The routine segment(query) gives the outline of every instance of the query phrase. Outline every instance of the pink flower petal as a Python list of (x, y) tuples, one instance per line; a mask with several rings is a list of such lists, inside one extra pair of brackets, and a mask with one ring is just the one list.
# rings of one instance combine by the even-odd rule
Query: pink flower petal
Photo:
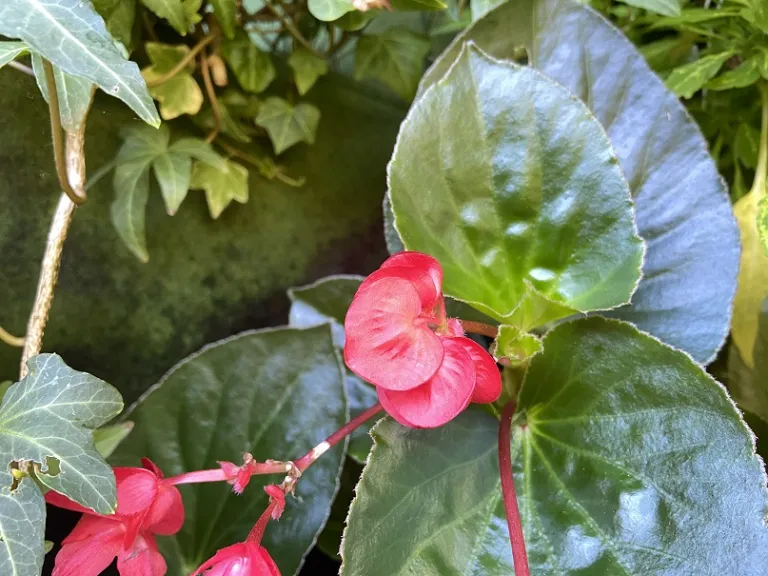
[(420, 317), (422, 309), (419, 294), (411, 282), (397, 278), (382, 278), (370, 284), (363, 290), (358, 291), (347, 313), (345, 321), (346, 341), (344, 351), (345, 360), (350, 369), (363, 378), (382, 388), (399, 391), (412, 389), (422, 384), (433, 376), (441, 364), (443, 356), (443, 347), (439, 338)]
[(82, 506), (74, 502), (67, 497), (54, 491), (50, 491), (45, 494), (45, 500), (47, 503), (63, 509), (79, 512), (84, 514), (97, 515), (93, 510)]
[(384, 269), (392, 267), (404, 267), (415, 268), (427, 272), (432, 280), (438, 294), (442, 293), (443, 272), (440, 263), (433, 257), (423, 253), (411, 251), (404, 251), (393, 255), (384, 262), (379, 269)]
[(404, 391), (393, 391), (377, 387), (378, 397), (387, 412), (401, 424), (415, 428), (434, 428), (449, 422), (469, 405), (475, 385), (475, 368), (472, 360), (460, 338), (447, 338), (442, 340), (445, 351), (445, 356), (439, 369), (432, 379), (416, 389)]
[(363, 282), (358, 290), (359, 293), (367, 289), (370, 285), (383, 278), (398, 278), (407, 281), (412, 284), (418, 293), (421, 302), (422, 312), (428, 314), (433, 311), (438, 300), (442, 300), (441, 294), (435, 288), (434, 282), (426, 271), (414, 268), (400, 267), (390, 267), (385, 269), (380, 269), (370, 274)]
[(281, 576), (278, 568), (265, 549), (254, 542), (249, 541), (235, 544), (219, 550), (213, 557), (201, 565), (191, 576), (197, 576), (205, 572), (205, 576)]
[(496, 401), (499, 397), (501, 393), (501, 375), (497, 366), (491, 355), (481, 346), (469, 338), (455, 338), (464, 348), (471, 358), (474, 364), (476, 376), (475, 387), (471, 401), (475, 403), (488, 403)]
[(256, 575), (261, 576), (281, 576), (278, 568), (266, 549), (263, 547), (259, 547), (259, 555), (261, 560), (260, 571), (256, 572)]
[(110, 519), (91, 516), (83, 516), (78, 523), (73, 531), (63, 542), (63, 546), (56, 556), (52, 576), (96, 576), (108, 567), (119, 552), (122, 546), (124, 530), (120, 523)]
[(174, 486), (160, 485), (157, 495), (149, 511), (144, 519), (143, 525), (143, 529), (155, 534), (164, 535), (172, 535), (177, 533), (181, 528), (183, 524), (185, 516), (185, 512), (181, 495), (178, 489)]
[(167, 569), (163, 556), (159, 553), (155, 539), (151, 535), (145, 534), (141, 534), (136, 539), (133, 545), (130, 549), (121, 551), (118, 557), (117, 566), (120, 576), (165, 576)]
[(162, 472), (159, 468), (150, 458), (144, 457), (141, 461), (143, 468), (148, 470), (152, 472), (158, 479), (162, 479), (164, 476)]
[(151, 506), (157, 494), (159, 486), (158, 478), (151, 472), (142, 468), (114, 468), (117, 481), (117, 498), (118, 504), (116, 514), (122, 516), (132, 516), (146, 513)]

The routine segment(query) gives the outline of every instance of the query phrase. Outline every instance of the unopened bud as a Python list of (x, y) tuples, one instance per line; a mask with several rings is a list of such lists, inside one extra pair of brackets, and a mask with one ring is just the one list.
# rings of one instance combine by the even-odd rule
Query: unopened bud
[(225, 64), (221, 57), (217, 54), (213, 54), (208, 57), (208, 63), (211, 71), (214, 84), (219, 87), (225, 87), (228, 83), (228, 78)]
[(353, 0), (352, 4), (355, 9), (362, 12), (366, 12), (370, 10), (375, 9), (384, 8), (392, 12), (392, 9), (389, 0)]

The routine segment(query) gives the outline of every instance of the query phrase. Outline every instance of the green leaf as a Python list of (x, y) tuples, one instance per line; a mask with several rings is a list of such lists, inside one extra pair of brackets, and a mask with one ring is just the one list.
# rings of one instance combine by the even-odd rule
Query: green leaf
[(149, 192), (149, 168), (152, 161), (122, 159), (118, 154), (118, 164), (115, 170), (113, 181), (116, 196), (112, 204), (110, 213), (113, 224), (121, 239), (131, 252), (141, 261), (145, 263), (149, 261), (149, 256), (146, 245), (145, 215)]
[(6, 41), (0, 41), (0, 68), (1, 68), (18, 57), (28, 52), (28, 48), (26, 44), (22, 42)]
[(123, 44), (129, 52), (132, 45), (132, 34), (136, 11), (136, 0), (92, 0), (95, 9), (104, 19), (108, 30), (115, 40)]
[(341, 547), (341, 542), (350, 503), (354, 498), (354, 491), (362, 470), (359, 464), (347, 460), (344, 465), (341, 476), (339, 490), (334, 500), (329, 518), (317, 541), (317, 547), (325, 554), (336, 561), (340, 561), (339, 551)]
[(190, 185), (190, 189), (204, 189), (211, 217), (216, 220), (233, 200), (243, 204), (247, 202), (249, 197), (248, 182), (248, 171), (241, 165), (228, 160), (223, 168), (199, 161), (194, 164)]
[(308, 8), (311, 14), (319, 20), (327, 22), (333, 21), (339, 19), (347, 13), (355, 10), (352, 4), (352, 0), (308, 0)]
[(5, 382), (0, 382), (0, 401), (1, 403), (4, 396), (8, 389), (12, 386), (13, 382), (11, 381), (3, 381)]
[(628, 302), (639, 278), (643, 247), (635, 232), (629, 189), (603, 130), (586, 108), (564, 89), (531, 69), (491, 60), (474, 47), (465, 48), (451, 71), (415, 103), (402, 127), (389, 171), (390, 193), (396, 227), (407, 248), (433, 254), (441, 263), (445, 272), (444, 289), (448, 295), (467, 302), (497, 320), (510, 319), (525, 331), (541, 319), (530, 315), (530, 302), (547, 302), (546, 310), (557, 311), (560, 317), (579, 311), (610, 308)]
[(4, 465), (0, 471), (0, 566), (4, 566), (4, 574), (11, 576), (38, 576), (42, 570), (44, 554), (44, 533), (46, 514), (45, 502), (39, 488), (30, 478), (22, 480), (15, 490), (11, 490), (13, 478)]
[(644, 59), (622, 33), (594, 11), (570, 0), (510, 0), (476, 23), (459, 36), (427, 72), (421, 86), (422, 92), (444, 75), (468, 39), (499, 59), (518, 59), (521, 47), (526, 48), (529, 64), (561, 84), (580, 98), (605, 128), (633, 193), (638, 229), (647, 246), (641, 282), (630, 304), (608, 314), (631, 322), (704, 363), (712, 360), (728, 334), (738, 271), (740, 244), (729, 197), (700, 130), (677, 98), (648, 67)]
[(486, 14), (507, 0), (471, 0), (470, 5), (472, 23), (480, 19)]
[(761, 78), (760, 69), (762, 62), (762, 58), (759, 54), (746, 60), (737, 68), (728, 71), (710, 81), (706, 84), (706, 88), (712, 90), (724, 90), (747, 87), (755, 83)]
[(93, 435), (95, 447), (99, 454), (104, 458), (108, 458), (133, 429), (134, 425), (133, 421), (126, 421), (121, 423), (109, 426), (99, 428), (93, 431)]
[(398, 12), (405, 11), (438, 11), (447, 9), (447, 4), (441, 0), (390, 0), (391, 5), (393, 10)]
[(742, 164), (749, 168), (754, 169), (757, 165), (760, 140), (760, 131), (754, 128), (746, 122), (742, 122), (739, 126), (737, 130), (734, 142), (734, 152)]
[(763, 0), (746, 0), (747, 8), (742, 10), (741, 15), (747, 20), (758, 28), (764, 33), (768, 34), (768, 7)]
[[(0, 407), (0, 453), (3, 471), (13, 461), (31, 460), (41, 466), (37, 478), (44, 485), (101, 514), (110, 514), (115, 511), (116, 499), (114, 474), (95, 449), (90, 430), (104, 424), (121, 412), (123, 406), (120, 394), (110, 385), (89, 374), (72, 370), (56, 354), (41, 354), (28, 360), (29, 374), (8, 390)], [(50, 458), (58, 462), (58, 474), (49, 474)]]
[[(135, 465), (143, 455), (153, 459), (166, 475), (216, 467), (216, 460), (241, 461), (244, 452), (251, 452), (257, 460), (298, 458), (344, 424), (348, 416), (344, 390), (343, 369), (327, 325), (308, 329), (281, 328), (250, 332), (210, 345), (176, 366), (129, 414), (136, 424), (133, 432), (118, 448), (111, 459), (115, 465)], [(169, 576), (187, 574), (218, 549), (245, 538), (258, 515), (267, 507), (267, 497), (260, 485), (281, 481), (281, 477), (254, 477), (243, 496), (234, 496), (227, 484), (205, 484), (181, 487), (188, 518), (180, 532), (167, 540), (167, 557), (183, 568), (169, 571)], [(279, 522), (270, 523), (263, 542), (283, 574), (294, 574), (328, 518), (345, 452), (341, 445), (324, 455), (303, 475)]]
[(359, 39), (355, 55), (355, 80), (370, 78), (378, 80), (390, 87), (406, 101), (413, 98), (424, 70), (425, 59), (430, 49), (430, 41), (423, 36), (402, 28), (391, 28), (380, 34), (372, 35), (364, 35)]
[[(755, 454), (751, 435), (723, 388), (685, 355), (622, 322), (593, 318), (560, 325), (544, 338), (544, 352), (533, 358), (521, 391), (513, 433), (512, 460), (531, 573), (539, 575), (663, 574), (670, 576), (700, 574), (761, 575), (768, 560), (768, 532), (763, 519), (768, 502), (762, 464)], [(374, 447), (356, 491), (344, 536), (342, 575), (386, 576), (456, 574), (499, 576), (514, 573), (499, 482), (497, 446), (498, 420), (472, 408), (447, 425), (436, 430), (412, 430), (386, 419), (374, 428)]]
[(290, 147), (300, 142), (305, 142), (313, 145), (320, 118), (320, 111), (313, 105), (306, 103), (300, 103), (295, 106), (278, 97), (270, 97), (262, 104), (255, 122), (265, 128), (272, 142), (276, 154), (280, 154)]
[[(61, 124), (67, 132), (77, 132), (85, 121), (92, 102), (95, 90), (95, 86), (88, 80), (65, 73), (58, 66), (53, 66), (57, 94), (59, 102)], [(48, 103), (48, 87), (45, 75), (42, 59), (38, 54), (33, 54), (31, 59), (36, 81), (44, 99)]]
[(319, 77), (328, 73), (328, 65), (327, 61), (316, 56), (304, 48), (298, 47), (293, 51), (288, 59), (288, 63), (293, 70), (295, 82), (300, 95), (304, 95), (315, 83)]
[(759, 236), (763, 247), (764, 252), (768, 257), (768, 196), (764, 196), (758, 205), (757, 224)]
[(743, 357), (735, 344), (730, 346), (728, 358), (729, 388), (739, 407), (758, 416), (768, 423), (768, 296), (763, 300), (759, 313), (757, 334), (753, 351), (754, 365), (750, 367), (744, 361)]
[(389, 253), (392, 254), (405, 250), (405, 247), (396, 230), (394, 227), (394, 213), (393, 215), (389, 195), (387, 194), (384, 198), (382, 206), (383, 212), (384, 228), (385, 240)]
[(682, 0), (620, 0), (627, 4), (659, 14), (672, 17), (680, 15), (682, 10)]
[[(152, 97), (160, 102), (160, 115), (165, 120), (171, 120), (184, 114), (195, 115), (200, 111), (204, 100), (203, 94), (197, 82), (192, 75), (195, 64), (191, 63), (185, 69), (161, 84), (152, 86), (149, 90)], [(151, 83), (161, 78), (176, 65), (189, 53), (190, 49), (184, 45), (170, 45), (154, 42), (149, 42), (144, 46), (153, 65), (142, 70), (142, 75), (147, 82)]]
[(233, 40), (226, 39), (221, 43), (222, 55), (233, 72), (239, 84), (244, 90), (254, 93), (259, 93), (265, 90), (275, 77), (275, 70), (269, 55), (259, 50), (251, 41), (245, 31), (239, 31)]
[(237, 16), (238, 4), (237, 0), (211, 0), (215, 15), (226, 37), (230, 39), (234, 38), (237, 24)]
[(542, 344), (540, 339), (535, 335), (523, 332), (519, 328), (509, 325), (501, 325), (499, 328), (499, 333), (495, 342), (495, 347), (493, 351), (494, 357), (497, 359), (505, 358), (515, 363), (527, 362), (534, 355), (542, 351)]
[(666, 83), (667, 87), (678, 95), (684, 98), (690, 98), (707, 84), (719, 71), (724, 63), (735, 54), (732, 50), (721, 53), (705, 56), (691, 63), (675, 68), (667, 78)]
[(190, 25), (188, 21), (187, 13), (182, 0), (141, 0), (142, 4), (159, 17), (165, 19), (180, 35), (185, 36), (189, 30)]
[(91, 3), (80, 0), (11, 0), (0, 4), (0, 34), (25, 41), (33, 50), (60, 68), (63, 72), (90, 80), (107, 93), (122, 100), (136, 112), (144, 121), (158, 127), (160, 121), (137, 65), (125, 59), (114, 43), (101, 17), (96, 12)]

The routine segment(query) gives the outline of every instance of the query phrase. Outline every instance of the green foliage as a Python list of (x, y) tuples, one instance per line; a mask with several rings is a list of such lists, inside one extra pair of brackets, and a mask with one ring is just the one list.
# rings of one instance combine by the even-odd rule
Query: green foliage
[(161, 80), (168, 73), (188, 54), (189, 48), (182, 45), (170, 45), (153, 42), (149, 42), (144, 46), (153, 65), (142, 70), (142, 75), (150, 85), (150, 95), (160, 103), (160, 115), (165, 120), (171, 120), (183, 114), (195, 115), (201, 108), (204, 100), (201, 89), (191, 74), (194, 69), (194, 63), (187, 67), (185, 71), (180, 72), (164, 82), (156, 85), (154, 83)]
[[(216, 460), (242, 461), (243, 452), (250, 452), (257, 460), (298, 458), (342, 425), (348, 418), (342, 366), (331, 337), (328, 325), (305, 329), (283, 328), (246, 333), (209, 346), (176, 366), (129, 414), (136, 428), (111, 457), (114, 464), (135, 465), (142, 456), (148, 456), (169, 476), (191, 470), (216, 467)], [(181, 488), (188, 516), (181, 532), (166, 540), (171, 576), (185, 575), (220, 548), (245, 538), (268, 499), (259, 484), (280, 482), (283, 477), (255, 477), (243, 495), (234, 497), (226, 484), (203, 484)], [(302, 477), (297, 488), (297, 498), (290, 498), (290, 511), (268, 528), (263, 542), (284, 574), (294, 574), (328, 518), (345, 452), (341, 445), (322, 457)]]
[(134, 423), (130, 421), (126, 421), (121, 423), (107, 426), (99, 428), (93, 431), (94, 444), (97, 451), (103, 458), (108, 458), (133, 429)]
[(115, 483), (114, 474), (95, 449), (91, 430), (108, 422), (123, 409), (121, 395), (111, 386), (89, 374), (72, 370), (56, 354), (42, 354), (29, 359), (27, 376), (7, 391), (0, 406), (0, 454), (3, 471), (13, 462), (33, 461), (38, 471), (36, 479), (47, 487), (66, 495), (77, 503), (103, 514), (113, 513), (116, 505)]
[(11, 488), (13, 477), (4, 465), (0, 471), (0, 543), (0, 564), (9, 576), (37, 576), (41, 573), (44, 554), (43, 538), (46, 514), (45, 502), (38, 486), (29, 479), (22, 481), (15, 489)]
[(369, 78), (379, 80), (391, 88), (405, 100), (411, 100), (415, 95), (419, 80), (424, 70), (424, 62), (430, 48), (430, 42), (422, 36), (405, 29), (392, 28), (379, 34), (367, 34), (360, 37), (355, 56), (355, 78), (359, 80)]
[(211, 0), (218, 23), (220, 24), (226, 37), (230, 39), (234, 38), (237, 24), (238, 0)]
[(667, 16), (678, 16), (681, 14), (682, 4), (684, 0), (620, 0), (627, 4), (653, 12)]
[(93, 5), (96, 10), (103, 18), (110, 34), (128, 50), (132, 47), (132, 33), (136, 12), (136, 0), (92, 0)]
[(717, 54), (709, 55), (693, 62), (675, 69), (669, 76), (666, 81), (667, 86), (675, 93), (685, 98), (690, 98), (714, 77), (715, 77), (723, 65), (734, 54), (731, 50)]
[(328, 64), (326, 60), (319, 58), (304, 48), (298, 48), (293, 51), (288, 59), (288, 63), (293, 70), (295, 82), (300, 95), (304, 95), (314, 85), (318, 78), (328, 73)]
[[(624, 323), (594, 318), (563, 324), (546, 335), (543, 352), (532, 359), (520, 396), (513, 436), (513, 467), (532, 574), (656, 574), (662, 565), (665, 574), (686, 576), (713, 572), (757, 576), (765, 567), (768, 535), (763, 519), (766, 502), (765, 478), (749, 432), (723, 389), (689, 358)], [(496, 442), (498, 421), (479, 410), (471, 410), (437, 430), (410, 430), (387, 418), (374, 428), (374, 449), (356, 491), (344, 537), (342, 575), (458, 574), (499, 575), (513, 572), (501, 495)]]
[(0, 34), (23, 40), (32, 50), (53, 63), (66, 73), (89, 80), (111, 95), (121, 99), (145, 121), (154, 126), (159, 125), (160, 121), (137, 65), (125, 59), (115, 46), (102, 18), (96, 13), (91, 3), (78, 0), (54, 0), (44, 3), (33, 0), (14, 0), (0, 6)]
[(337, 20), (349, 12), (354, 10), (353, 5), (351, 0), (308, 0), (308, 8), (311, 14), (319, 20), (328, 22)]
[(28, 49), (26, 44), (22, 42), (0, 41), (0, 68), (4, 66), (18, 57), (28, 52)]
[(232, 70), (240, 86), (248, 92), (259, 93), (266, 89), (275, 77), (275, 70), (269, 55), (256, 47), (244, 32), (240, 32), (231, 40), (227, 39), (222, 42), (222, 55)]
[(269, 97), (261, 106), (255, 122), (267, 130), (276, 154), (280, 154), (292, 146), (300, 142), (305, 142), (313, 145), (320, 118), (320, 111), (313, 105), (306, 103), (301, 103), (294, 105), (278, 97)]
[(187, 34), (193, 25), (199, 21), (196, 14), (202, 3), (202, 0), (141, 0), (142, 4), (159, 17), (165, 19), (177, 32), (183, 36)]
[[(66, 73), (54, 65), (54, 75), (59, 104), (60, 116), (62, 126), (67, 132), (77, 132), (85, 121), (93, 99), (95, 87), (90, 81)], [(41, 57), (37, 54), (32, 54), (32, 63), (36, 81), (45, 101), (48, 102), (48, 87)]]
[(223, 211), (234, 200), (242, 204), (246, 203), (249, 197), (248, 186), (248, 171), (243, 166), (227, 160), (221, 165), (212, 164), (198, 161), (194, 166), (189, 184), (190, 188), (204, 190), (211, 217), (216, 220)]
[(522, 332), (519, 328), (509, 325), (501, 325), (495, 342), (494, 357), (498, 359), (505, 358), (514, 363), (519, 363), (528, 362), (530, 358), (542, 350), (542, 344), (540, 339), (533, 334)]

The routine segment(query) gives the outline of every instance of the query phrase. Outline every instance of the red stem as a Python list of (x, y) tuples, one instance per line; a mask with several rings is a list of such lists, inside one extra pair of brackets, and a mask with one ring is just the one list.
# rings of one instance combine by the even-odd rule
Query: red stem
[(247, 540), (256, 542), (256, 544), (260, 544), (267, 526), (272, 515), (273, 510), (277, 506), (277, 502), (271, 497), (270, 501), (266, 509), (257, 521), (248, 535)]
[[(196, 483), (218, 482), (234, 480), (237, 476), (227, 475), (222, 468), (214, 469), (194, 471), (163, 479), (162, 483), (168, 485), (176, 485)], [(250, 472), (252, 475), (285, 473), (287, 463), (283, 462), (272, 461), (264, 463), (250, 463)]]
[(516, 408), (516, 403), (511, 401), (504, 406), (499, 426), (498, 447), (500, 475), (503, 499), (506, 513), (513, 558), (515, 576), (530, 576), (522, 526), (515, 488), (511, 457), (511, 421)]
[(498, 334), (498, 329), (491, 325), (475, 321), (459, 320), (465, 332), (474, 333), (486, 336), (490, 338), (496, 338)]

